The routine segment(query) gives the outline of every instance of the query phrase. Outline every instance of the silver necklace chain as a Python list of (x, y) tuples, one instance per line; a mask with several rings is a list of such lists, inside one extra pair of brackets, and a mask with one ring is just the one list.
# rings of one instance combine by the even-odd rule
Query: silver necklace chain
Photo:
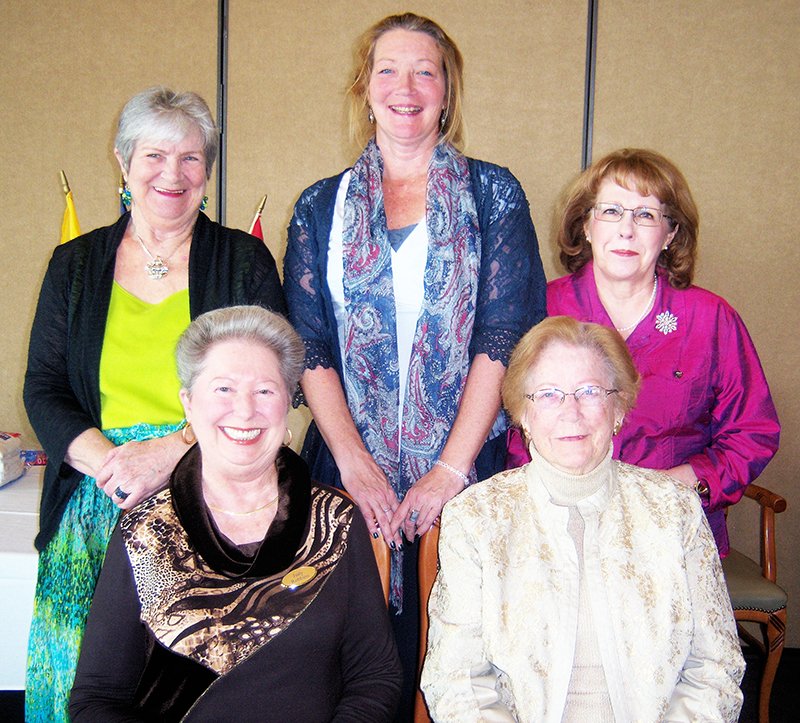
[(648, 303), (643, 313), (634, 323), (624, 327), (616, 327), (617, 332), (624, 332), (635, 328), (650, 312), (654, 304), (658, 286), (658, 279), (657, 274), (654, 274), (654, 279), (652, 292)]
[(145, 270), (150, 279), (155, 280), (159, 280), (168, 274), (169, 270), (167, 263), (184, 244), (188, 238), (179, 244), (168, 257), (164, 259), (158, 254), (154, 256), (147, 247), (139, 234), (135, 232), (135, 235), (145, 253), (149, 257), (150, 261), (144, 265)]

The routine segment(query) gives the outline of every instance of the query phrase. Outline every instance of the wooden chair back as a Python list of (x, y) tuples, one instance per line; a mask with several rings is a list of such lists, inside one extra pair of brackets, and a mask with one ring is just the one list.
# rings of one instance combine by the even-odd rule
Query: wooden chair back
[[(760, 652), (765, 658), (759, 693), (759, 723), (768, 723), (771, 690), (784, 645), (785, 635), (787, 594), (776, 584), (777, 566), (775, 542), (775, 514), (785, 511), (787, 504), (784, 498), (759, 485), (749, 484), (743, 496), (758, 503), (760, 531), (760, 561), (756, 562), (735, 549), (731, 549), (729, 554), (722, 563), (740, 638)], [(761, 635), (760, 640), (743, 626), (741, 622), (757, 623)]]
[[(383, 537), (380, 533), (377, 538), (371, 537), (372, 546), (378, 569), (385, 601), (388, 608), (391, 572), (391, 556), (389, 548), (385, 542)], [(343, 489), (336, 490), (356, 504), (351, 495)]]
[(419, 685), (419, 678), (424, 660), (427, 647), (427, 638), (429, 621), (428, 614), (428, 602), (433, 584), (438, 571), (438, 547), (440, 527), (438, 519), (433, 527), (419, 541), (419, 559), (418, 563), (420, 622), (420, 652), (414, 716), (414, 723), (430, 723), (431, 719)]

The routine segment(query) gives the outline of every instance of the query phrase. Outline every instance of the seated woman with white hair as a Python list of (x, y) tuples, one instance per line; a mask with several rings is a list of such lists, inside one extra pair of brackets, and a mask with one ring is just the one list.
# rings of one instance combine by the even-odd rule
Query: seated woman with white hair
[(179, 341), (177, 355), (183, 405), (197, 441), (176, 466), (167, 488), (125, 514), (112, 537), (90, 612), (70, 704), (71, 720), (295, 721), (309, 723), (337, 720), (392, 721), (400, 690), (400, 667), (368, 533), (356, 506), (338, 491), (312, 484), (307, 464), (283, 443), (287, 435), (286, 416), (304, 364), (304, 345), (285, 319), (258, 307), (234, 307), (206, 313), (192, 323)]
[(435, 721), (476, 721), (737, 721), (743, 697), (738, 687), (745, 669), (716, 546), (697, 494), (663, 472), (635, 467), (612, 459), (612, 438), (636, 399), (640, 379), (621, 336), (609, 328), (564, 317), (550, 317), (528, 332), (514, 350), (502, 388), (503, 403), (528, 440), (532, 462), (467, 489), (444, 506), (439, 549), (440, 569), (429, 603), (430, 629), (421, 685)]

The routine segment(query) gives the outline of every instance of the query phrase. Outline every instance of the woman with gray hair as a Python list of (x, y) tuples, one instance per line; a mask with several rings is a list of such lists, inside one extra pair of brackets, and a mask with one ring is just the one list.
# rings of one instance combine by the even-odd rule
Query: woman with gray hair
[(368, 533), (356, 506), (340, 492), (312, 484), (308, 466), (284, 444), (288, 408), (304, 366), (304, 346), (298, 335), (282, 317), (257, 307), (242, 306), (208, 312), (191, 324), (177, 346), (181, 399), (197, 440), (172, 473), (169, 486), (123, 517), (111, 540), (89, 617), (69, 709), (74, 721), (147, 720), (219, 721), (232, 719), (318, 722), (334, 720), (390, 721), (399, 695), (399, 665)]
[(264, 244), (244, 233), (222, 227), (203, 215), (206, 187), (218, 147), (218, 134), (206, 102), (195, 93), (176, 93), (165, 88), (152, 88), (132, 97), (121, 113), (114, 149), (125, 179), (123, 199), (130, 208), (114, 225), (93, 231), (55, 249), (45, 276), (31, 333), (24, 399), (31, 423), (48, 456), (36, 543), (40, 556), (26, 687), (27, 720), (63, 721), (86, 616), (107, 543), (120, 510), (128, 510), (163, 487), (190, 440), (185, 430), (173, 355), (175, 342), (194, 317), (221, 306), (256, 303), (283, 313), (285, 306), (274, 260)]
[(629, 721), (737, 721), (743, 697), (739, 688), (744, 666), (731, 607), (712, 533), (696, 494), (663, 472), (636, 467), (612, 459), (612, 439), (636, 401), (640, 379), (622, 336), (607, 327), (562, 316), (546, 318), (523, 337), (513, 352), (502, 390), (503, 404), (526, 437), (532, 462), (465, 490), (444, 507), (439, 548), (440, 569), (429, 600), (430, 628), (421, 685), (434, 720), (462, 723), (481, 720), (530, 722)]

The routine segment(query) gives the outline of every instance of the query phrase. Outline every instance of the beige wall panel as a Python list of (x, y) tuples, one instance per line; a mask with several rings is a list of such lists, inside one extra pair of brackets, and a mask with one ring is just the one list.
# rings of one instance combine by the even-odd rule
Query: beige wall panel
[[(797, 58), (797, 39), (800, 35), (800, 5), (794, 0), (748, 1), (715, 0), (667, 2), (601, 1), (593, 157), (624, 145), (652, 147), (672, 158), (685, 173), (701, 212), (700, 256), (696, 282), (727, 298), (743, 316), (761, 356), (784, 428), (781, 449), (759, 481), (788, 498), (789, 510), (778, 517), (779, 581), (790, 594), (787, 645), (800, 646), (800, 569), (796, 564), (800, 551), (800, 498), (797, 494), (796, 460), (800, 457), (800, 398), (797, 393), (797, 361), (800, 357), (797, 310), (800, 306), (800, 285), (797, 281), (800, 253), (797, 237), (800, 154), (800, 74)], [(749, 508), (737, 506), (730, 513), (733, 543), (754, 553), (756, 548)]]
[[(380, 18), (399, 9), (395, 1), (337, 0), (328, 3), (239, 1), (231, 3), (229, 27), (228, 225), (247, 226), (261, 194), (270, 194), (264, 222), (270, 248), (281, 258), (286, 244), (285, 232), (294, 202), (303, 189), (320, 178), (337, 173), (352, 162), (358, 154), (347, 139), (344, 93), (349, 81), (354, 45), (360, 33)], [(465, 58), (468, 154), (509, 166), (522, 182), (531, 203), (535, 223), (545, 246), (550, 212), (555, 196), (570, 176), (579, 170), (586, 10), (582, 3), (490, 2), (470, 5), (443, 1), (409, 3), (407, 9), (433, 17), (456, 40)]]
[(136, 92), (158, 83), (200, 92), (215, 110), (217, 1), (163, 0), (156, 2), (134, 2), (119, 0), (87, 0), (71, 4), (52, 2), (3, 2), (4, 39), (0, 49), (0, 85), (6, 93), (0, 111), (0, 244), (4, 274), (0, 292), (0, 306), (4, 311), (4, 335), (0, 350), (0, 429), (23, 431), (27, 440), (34, 440), (21, 400), (29, 330), (46, 264), (59, 237), (64, 202), (57, 173), (64, 168), (72, 187), (82, 231), (112, 223), (118, 215), (117, 172), (112, 150), (116, 118), (124, 102)]
[[(345, 102), (356, 39), (372, 23), (391, 13), (407, 9), (438, 21), (458, 44), (465, 59), (467, 154), (510, 167), (527, 192), (549, 277), (554, 273), (553, 255), (548, 244), (549, 223), (555, 198), (568, 179), (579, 169), (583, 96), (586, 8), (582, 2), (489, 2), (485, 3), (419, 2), (398, 6), (395, 1), (335, 0), (326, 3), (239, 1), (231, 3), (230, 18), (227, 224), (246, 228), (262, 194), (270, 194), (263, 222), (268, 245), (280, 261), (284, 254), (287, 228), (295, 201), (303, 189), (320, 178), (336, 174), (355, 160), (358, 152), (348, 141)], [(302, 435), (308, 416), (296, 411), (291, 422), (296, 438)]]

